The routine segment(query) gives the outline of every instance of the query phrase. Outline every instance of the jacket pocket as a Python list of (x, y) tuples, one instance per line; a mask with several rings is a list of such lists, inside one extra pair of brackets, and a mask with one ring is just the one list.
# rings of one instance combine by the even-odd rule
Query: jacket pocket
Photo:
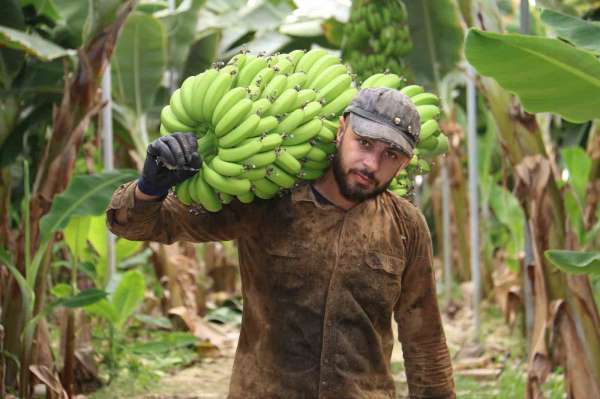
[(390, 275), (400, 277), (404, 271), (405, 263), (405, 259), (400, 257), (385, 254), (380, 252), (371, 251), (367, 253), (365, 258), (365, 262), (371, 269), (380, 271)]

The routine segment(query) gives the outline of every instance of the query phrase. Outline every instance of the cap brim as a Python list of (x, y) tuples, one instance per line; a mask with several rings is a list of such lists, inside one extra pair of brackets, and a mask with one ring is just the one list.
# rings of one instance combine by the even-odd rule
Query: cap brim
[(407, 155), (412, 157), (413, 152), (413, 148), (408, 140), (403, 135), (400, 131), (396, 130), (378, 122), (373, 121), (351, 112), (350, 115), (350, 121), (352, 129), (358, 136), (371, 138), (384, 141), (396, 147)]

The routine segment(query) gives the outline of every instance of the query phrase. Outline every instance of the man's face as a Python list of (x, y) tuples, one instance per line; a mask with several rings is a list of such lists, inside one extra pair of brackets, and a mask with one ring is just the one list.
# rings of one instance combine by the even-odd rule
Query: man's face
[(386, 143), (375, 139), (361, 137), (354, 133), (347, 119), (342, 119), (337, 139), (337, 145), (338, 149), (333, 160), (333, 172), (341, 193), (344, 197), (351, 201), (362, 201), (376, 196), (386, 190), (396, 173), (410, 161), (410, 157)]

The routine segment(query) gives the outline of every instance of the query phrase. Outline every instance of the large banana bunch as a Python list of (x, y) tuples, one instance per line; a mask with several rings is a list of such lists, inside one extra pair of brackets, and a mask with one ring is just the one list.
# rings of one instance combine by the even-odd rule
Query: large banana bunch
[(269, 57), (242, 52), (220, 68), (215, 67), (186, 79), (161, 112), (161, 135), (176, 132), (194, 132), (198, 137), (198, 148), (204, 162), (201, 170), (193, 177), (179, 184), (175, 190), (177, 196), (185, 205), (195, 203), (212, 212), (218, 211), (235, 197), (243, 203), (251, 203), (255, 197), (270, 199), (284, 189), (290, 189), (300, 180), (315, 180), (323, 174), (336, 150), (335, 142), (339, 116), (358, 91), (344, 63), (320, 48), (309, 51), (295, 50), (288, 54), (276, 54)]
[(351, 65), (353, 71), (361, 81), (378, 72), (386, 70), (402, 76), (407, 75), (403, 64), (402, 59), (412, 48), (405, 4), (400, 0), (353, 0), (350, 17), (344, 28), (342, 43), (342, 59)]
[(427, 160), (448, 151), (448, 139), (441, 131), (437, 121), (440, 115), (439, 99), (436, 95), (424, 91), (423, 87), (416, 85), (410, 85), (402, 87), (402, 78), (394, 74), (378, 73), (367, 78), (360, 88), (379, 87), (385, 87), (397, 89), (410, 98), (419, 113), (421, 126), (419, 138), (412, 158), (407, 166), (401, 170), (391, 183), (389, 189), (398, 195), (404, 197), (412, 194), (414, 177), (429, 172), (431, 166)]

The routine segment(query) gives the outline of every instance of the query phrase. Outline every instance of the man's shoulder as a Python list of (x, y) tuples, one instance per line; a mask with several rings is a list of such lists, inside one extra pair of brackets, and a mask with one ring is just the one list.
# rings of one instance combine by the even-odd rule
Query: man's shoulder
[(403, 217), (403, 219), (409, 218), (413, 222), (423, 217), (421, 210), (415, 205), (411, 202), (405, 198), (399, 196), (388, 190), (387, 190), (381, 194), (382, 201), (386, 204), (391, 207)]

